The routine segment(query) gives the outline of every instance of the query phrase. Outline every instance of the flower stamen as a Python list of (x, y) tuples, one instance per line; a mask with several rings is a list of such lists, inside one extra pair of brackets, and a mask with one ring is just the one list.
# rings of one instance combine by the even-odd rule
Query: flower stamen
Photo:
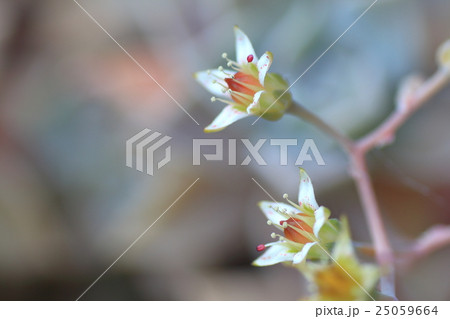
[(223, 53), (222, 56), (226, 61), (227, 59), (227, 66), (232, 68), (237, 71), (241, 71), (241, 65), (235, 61), (228, 58), (227, 53)]
[(212, 97), (211, 98), (211, 102), (219, 101), (228, 105), (238, 106), (238, 104), (237, 103), (233, 101), (229, 101), (221, 98), (218, 98), (214, 96)]
[(219, 69), (217, 70), (221, 72), (230, 78), (234, 79), (234, 75), (229, 73), (225, 72), (224, 68), (221, 66), (219, 66), (218, 68)]
[(252, 100), (253, 99), (253, 95), (243, 93), (236, 91), (234, 91), (230, 89), (230, 93), (233, 94), (238, 95), (238, 96)]
[(284, 194), (283, 197), (286, 201), (295, 207), (298, 207), (298, 205), (293, 202), (290, 200), (289, 201), (288, 194)]
[(271, 233), (270, 237), (274, 239), (277, 238), (281, 241), (288, 242), (288, 243), (296, 245), (300, 243), (291, 240), (285, 237), (284, 237), (281, 235), (275, 233)]
[(228, 91), (228, 87), (224, 84), (216, 80), (212, 80), (213, 85), (214, 84), (218, 84), (224, 88), (226, 90), (224, 91), (225, 93), (227, 89)]
[(232, 81), (239, 84), (248, 89), (256, 92), (257, 91), (261, 90), (263, 88), (259, 85), (254, 85), (238, 80), (235, 77)]
[(241, 69), (233, 65), (233, 61), (232, 63), (231, 61), (227, 63), (227, 66), (238, 72), (242, 70)]
[(295, 212), (287, 212), (287, 210), (286, 209), (282, 209), (278, 207), (271, 207), (274, 211), (282, 215), (288, 219), (291, 217), (296, 215)]
[(258, 252), (264, 251), (266, 248), (267, 247), (263, 244), (261, 244), (257, 246), (256, 249)]

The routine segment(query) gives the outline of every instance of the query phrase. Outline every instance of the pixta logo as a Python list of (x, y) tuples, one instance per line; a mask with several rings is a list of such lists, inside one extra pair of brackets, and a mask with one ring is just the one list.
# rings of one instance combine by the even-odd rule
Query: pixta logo
[[(257, 165), (264, 166), (268, 165), (264, 156), (260, 153), (263, 146), (269, 144), (273, 149), (270, 153), (272, 160), (277, 157), (279, 166), (284, 166), (288, 165), (288, 158), (293, 158), (288, 154), (294, 150), (296, 156), (295, 165), (300, 166), (304, 165), (304, 162), (311, 161), (321, 166), (326, 164), (313, 139), (306, 139), (302, 141), (295, 139), (259, 139), (255, 143), (247, 139), (193, 139), (192, 148), (192, 166), (200, 166), (202, 161), (221, 161), (230, 166), (246, 166), (253, 162)], [(126, 166), (147, 174), (153, 176), (156, 169), (159, 169), (166, 165), (171, 159), (171, 147), (169, 146), (162, 150), (160, 149), (173, 137), (165, 136), (158, 132), (148, 129), (144, 129), (130, 138), (126, 142)], [(239, 160), (237, 155), (238, 143), (242, 145), (247, 154), (243, 160)], [(227, 157), (224, 156), (224, 149), (227, 149)]]
[(165, 149), (164, 157), (155, 164), (155, 153), (172, 138), (168, 136), (162, 136), (162, 134), (158, 132), (151, 133), (151, 129), (144, 129), (126, 141), (126, 166), (133, 168), (141, 172), (145, 172), (153, 177), (155, 165), (159, 170), (171, 160), (171, 147), (167, 146)]
[[(284, 166), (288, 166), (288, 147), (291, 146), (298, 151), (295, 163), (296, 166), (302, 166), (305, 161), (315, 161), (318, 166), (326, 165), (323, 158), (316, 145), (313, 139), (305, 139), (299, 150), (299, 144), (297, 139), (270, 139), (269, 144), (273, 147), (275, 152), (278, 150), (279, 156), (279, 165)], [(266, 144), (267, 139), (259, 139), (255, 144), (247, 139), (241, 139), (240, 141), (249, 154), (244, 158), (242, 162), (238, 163), (237, 158), (237, 149), (236, 145), (239, 140), (233, 139), (228, 139), (228, 155), (227, 164), (233, 166), (237, 165), (246, 166), (253, 160), (257, 165), (264, 166), (268, 164), (260, 153), (261, 148)], [(200, 165), (202, 155), (206, 161), (224, 161), (224, 141), (221, 139), (193, 139), (193, 166)], [(204, 154), (201, 147), (214, 147), (214, 153)]]

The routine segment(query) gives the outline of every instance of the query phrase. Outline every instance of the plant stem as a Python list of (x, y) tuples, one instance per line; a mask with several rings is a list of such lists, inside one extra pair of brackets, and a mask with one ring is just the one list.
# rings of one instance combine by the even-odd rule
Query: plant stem
[(362, 138), (357, 142), (357, 146), (361, 151), (365, 153), (387, 140), (392, 140), (396, 131), (411, 115), (415, 111), (445, 86), (450, 80), (450, 71), (442, 68), (436, 72), (417, 89), (407, 101), (407, 105), (405, 105), (401, 108), (397, 108), (379, 127)]
[(404, 266), (409, 266), (413, 262), (445, 246), (450, 244), (450, 225), (435, 225), (430, 228), (423, 233), (403, 255), (403, 261)]
[(359, 196), (363, 206), (370, 233), (374, 247), (376, 259), (381, 269), (382, 275), (380, 281), (380, 291), (385, 295), (395, 298), (395, 274), (393, 255), (393, 251), (390, 245), (382, 220), (378, 204), (377, 203), (375, 194), (367, 167), (364, 153), (355, 150), (350, 154), (351, 162), (351, 172), (357, 188)]
[(353, 141), (346, 136), (341, 133), (314, 114), (305, 108), (301, 105), (295, 102), (294, 101), (288, 111), (290, 113), (300, 118), (309, 122), (317, 127), (324, 132), (331, 136), (340, 143), (343, 148), (350, 153), (353, 148)]

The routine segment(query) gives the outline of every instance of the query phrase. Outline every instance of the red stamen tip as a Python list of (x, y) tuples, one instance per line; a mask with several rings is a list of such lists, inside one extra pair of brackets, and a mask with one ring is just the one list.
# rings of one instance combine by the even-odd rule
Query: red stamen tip
[(249, 63), (253, 61), (254, 57), (252, 54), (251, 54), (247, 56), (247, 60)]
[(258, 252), (265, 250), (265, 248), (266, 248), (264, 244), (261, 244), (257, 246), (256, 249)]

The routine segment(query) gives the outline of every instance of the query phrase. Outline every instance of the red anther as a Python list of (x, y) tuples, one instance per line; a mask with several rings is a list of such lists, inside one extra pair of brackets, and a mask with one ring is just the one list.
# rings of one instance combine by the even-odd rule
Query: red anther
[(247, 59), (248, 63), (252, 62), (254, 58), (255, 57), (251, 54), (247, 56)]
[(265, 248), (266, 248), (264, 244), (261, 244), (257, 246), (256, 249), (258, 252), (265, 250)]

